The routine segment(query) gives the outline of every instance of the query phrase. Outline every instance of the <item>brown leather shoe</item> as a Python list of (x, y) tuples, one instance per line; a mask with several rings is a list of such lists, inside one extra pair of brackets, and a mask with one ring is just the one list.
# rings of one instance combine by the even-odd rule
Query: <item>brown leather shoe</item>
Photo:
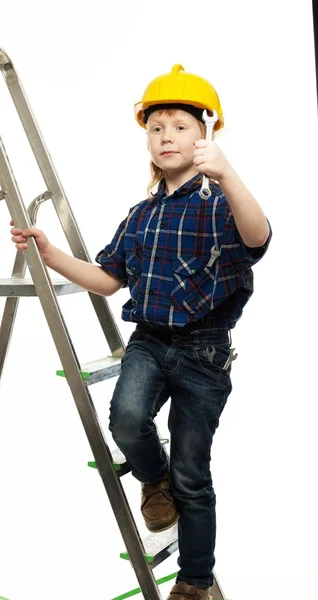
[(177, 582), (173, 587), (167, 599), (168, 600), (212, 600), (212, 596), (209, 595), (210, 588), (206, 589), (196, 587), (188, 584), (184, 582)]
[(153, 484), (142, 484), (142, 493), (141, 510), (148, 530), (155, 533), (167, 530), (171, 527), (178, 521), (179, 517), (171, 491), (170, 486), (170, 476), (168, 472), (161, 482)]

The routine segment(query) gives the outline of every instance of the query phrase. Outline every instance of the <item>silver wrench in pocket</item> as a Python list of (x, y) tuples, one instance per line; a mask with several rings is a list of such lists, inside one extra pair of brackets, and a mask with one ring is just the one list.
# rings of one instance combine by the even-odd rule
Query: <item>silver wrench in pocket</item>
[[(206, 141), (212, 141), (212, 135), (215, 123), (220, 119), (217, 112), (214, 108), (212, 117), (208, 115), (207, 110), (204, 110), (202, 117), (205, 122), (206, 128)], [(211, 191), (209, 187), (209, 178), (205, 175), (203, 175), (203, 180), (200, 192), (199, 193), (200, 197), (203, 199), (209, 198), (211, 195)]]
[(229, 356), (224, 366), (223, 365), (223, 370), (227, 370), (229, 366), (232, 361), (236, 360), (238, 353), (233, 353), (235, 352), (235, 348), (232, 348), (231, 347)]

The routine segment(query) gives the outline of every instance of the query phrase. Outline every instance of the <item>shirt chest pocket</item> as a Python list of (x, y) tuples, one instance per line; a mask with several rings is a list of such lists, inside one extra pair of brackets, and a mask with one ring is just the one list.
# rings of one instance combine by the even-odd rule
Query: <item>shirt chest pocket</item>
[(214, 246), (211, 250), (209, 256), (201, 257), (186, 256), (178, 255), (173, 261), (173, 288), (171, 294), (171, 298), (175, 306), (180, 310), (186, 310), (192, 314), (194, 314), (205, 304), (210, 302), (213, 295), (214, 284), (216, 279), (218, 265), (221, 252), (216, 250)]

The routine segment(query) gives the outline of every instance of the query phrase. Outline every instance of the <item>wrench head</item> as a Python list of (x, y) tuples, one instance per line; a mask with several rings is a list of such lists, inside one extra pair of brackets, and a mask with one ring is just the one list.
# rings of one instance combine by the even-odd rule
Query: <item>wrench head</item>
[(238, 354), (239, 353), (235, 352), (235, 348), (231, 348), (230, 351), (230, 353), (232, 360), (233, 361), (237, 359)]
[(210, 197), (211, 195), (211, 190), (208, 188), (202, 188), (199, 193), (200, 198), (202, 199), (206, 199)]
[(217, 111), (214, 108), (213, 111), (213, 116), (209, 116), (206, 109), (203, 112), (203, 113), (202, 117), (206, 124), (215, 124), (219, 119)]

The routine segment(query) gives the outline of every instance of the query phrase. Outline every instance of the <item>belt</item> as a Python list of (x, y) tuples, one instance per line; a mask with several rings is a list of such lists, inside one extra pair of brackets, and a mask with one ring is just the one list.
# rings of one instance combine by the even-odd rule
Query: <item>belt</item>
[[(194, 339), (194, 334), (196, 333), (204, 335), (205, 331), (211, 332), (213, 329), (213, 327), (198, 328), (198, 323), (194, 324), (189, 324), (177, 330), (174, 330), (170, 328), (160, 327), (153, 326), (149, 324), (144, 324), (139, 323), (136, 328), (136, 332), (141, 331), (148, 333), (159, 338), (168, 343), (173, 342), (178, 342), (183, 340), (187, 338), (193, 341)], [(222, 328), (222, 331), (227, 331), (231, 334), (230, 330)], [(214, 328), (216, 332), (217, 331), (221, 331), (221, 329)]]

